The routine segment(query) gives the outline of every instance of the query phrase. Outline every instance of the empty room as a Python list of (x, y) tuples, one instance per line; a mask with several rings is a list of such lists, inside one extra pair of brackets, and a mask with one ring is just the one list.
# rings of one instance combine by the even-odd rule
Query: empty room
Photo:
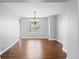
[(79, 59), (79, 46), (78, 48), (79, 40), (79, 35), (78, 31), (79, 27), (78, 14), (78, 0), (0, 0), (0, 59)]

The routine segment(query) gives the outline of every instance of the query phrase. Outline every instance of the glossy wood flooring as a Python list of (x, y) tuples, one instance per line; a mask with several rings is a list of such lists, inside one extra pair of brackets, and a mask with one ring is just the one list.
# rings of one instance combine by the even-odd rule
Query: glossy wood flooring
[(10, 49), (7, 51), (2, 55), (1, 54), (1, 59), (66, 59), (66, 54), (63, 50), (62, 52), (62, 46), (63, 48), (62, 44), (58, 43), (60, 42), (54, 41), (49, 41), (46, 39), (29, 39), (25, 40), (27, 39), (23, 39), (21, 40)]

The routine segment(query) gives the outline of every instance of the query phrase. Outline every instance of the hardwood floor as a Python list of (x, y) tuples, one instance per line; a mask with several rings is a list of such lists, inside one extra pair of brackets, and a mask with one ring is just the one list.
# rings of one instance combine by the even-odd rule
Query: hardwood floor
[(49, 41), (46, 39), (47, 40), (43, 39), (40, 40), (39, 38), (38, 40), (34, 39), (29, 39), (25, 40), (27, 39), (23, 39), (16, 44), (10, 49), (3, 54), (2, 56), (1, 54), (1, 59), (66, 59), (66, 54), (63, 50), (62, 52), (62, 46), (63, 48), (62, 44), (56, 41)]

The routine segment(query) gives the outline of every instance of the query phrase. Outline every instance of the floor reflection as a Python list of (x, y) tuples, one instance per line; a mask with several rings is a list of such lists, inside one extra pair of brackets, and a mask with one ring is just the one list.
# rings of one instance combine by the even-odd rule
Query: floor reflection
[(26, 47), (27, 49), (26, 53), (28, 57), (26, 58), (31, 59), (42, 59), (42, 48), (41, 41), (36, 40), (34, 41), (35, 40), (32, 40), (28, 41), (28, 42), (26, 46), (28, 47)]

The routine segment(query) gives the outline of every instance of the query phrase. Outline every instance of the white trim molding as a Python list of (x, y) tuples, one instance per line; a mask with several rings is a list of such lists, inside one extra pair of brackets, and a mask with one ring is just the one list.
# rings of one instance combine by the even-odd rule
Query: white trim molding
[(33, 38), (37, 39), (35, 38), (42, 39), (48, 39), (48, 37), (20, 37), (20, 39), (27, 38), (25, 39), (29, 38), (29, 39)]
[(48, 39), (50, 40), (50, 15), (48, 18), (48, 37), (49, 35)]
[(54, 39), (50, 39), (50, 41), (56, 40), (58, 39), (52, 38)]
[[(64, 47), (63, 45), (63, 51), (67, 53), (67, 51)], [(56, 41), (61, 42), (59, 43), (63, 44), (63, 42), (59, 40)]]
[(10, 46), (3, 50), (0, 54), (1, 55), (8, 50), (13, 46), (19, 41), (19, 39), (17, 40), (10, 45)]
[(67, 54), (67, 50), (63, 47), (63, 52), (64, 50)]

